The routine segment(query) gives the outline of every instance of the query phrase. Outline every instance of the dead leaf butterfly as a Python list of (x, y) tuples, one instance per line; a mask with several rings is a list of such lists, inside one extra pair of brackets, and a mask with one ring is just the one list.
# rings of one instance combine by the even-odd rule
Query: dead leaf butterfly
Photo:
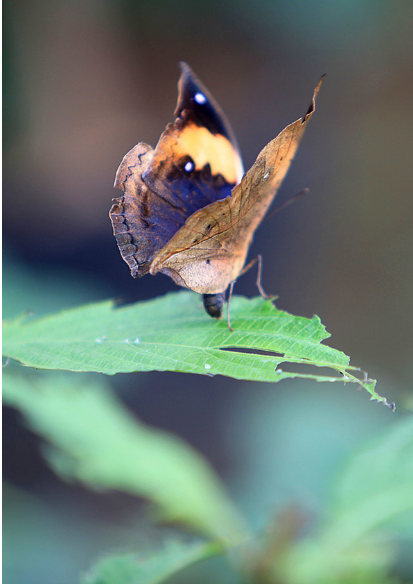
[(261, 151), (252, 167), (244, 176), (240, 152), (233, 132), (220, 106), (187, 65), (181, 62), (181, 74), (178, 86), (178, 98), (174, 123), (168, 125), (162, 134), (155, 149), (144, 143), (139, 143), (125, 155), (116, 173), (115, 186), (125, 192), (111, 208), (110, 216), (120, 253), (129, 266), (133, 278), (160, 272), (170, 276), (176, 284), (203, 295), (205, 309), (213, 317), (221, 317), (226, 289), (241, 275), (254, 233), (264, 216), (289, 168), (307, 124), (315, 109), (315, 99), (321, 84), (321, 78), (315, 90), (309, 109), (304, 116), (288, 126)]

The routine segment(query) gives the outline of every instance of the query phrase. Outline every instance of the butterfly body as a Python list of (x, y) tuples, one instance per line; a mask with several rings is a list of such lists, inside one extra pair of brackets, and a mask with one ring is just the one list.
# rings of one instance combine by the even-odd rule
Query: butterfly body
[(167, 126), (155, 149), (143, 143), (137, 144), (124, 158), (117, 172), (115, 186), (124, 191), (124, 196), (116, 201), (110, 212), (114, 233), (122, 256), (129, 266), (134, 277), (161, 272), (171, 277), (176, 284), (204, 295), (204, 305), (210, 316), (219, 317), (222, 312), (224, 294), (230, 284), (241, 274), (254, 233), (263, 218), (288, 170), (306, 126), (314, 110), (315, 100), (321, 81), (315, 90), (308, 114), (288, 126), (262, 150), (253, 166), (242, 178), (242, 163), (235, 137), (220, 107), (186, 64), (182, 64), (182, 73), (178, 87), (179, 91), (175, 122)]

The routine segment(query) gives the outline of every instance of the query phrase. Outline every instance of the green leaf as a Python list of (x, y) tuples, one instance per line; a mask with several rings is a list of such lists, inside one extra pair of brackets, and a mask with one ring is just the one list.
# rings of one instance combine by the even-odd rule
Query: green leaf
[(413, 520), (413, 417), (409, 416), (386, 431), (372, 443), (353, 456), (336, 481), (334, 496), (329, 514), (331, 518), (326, 528), (326, 539), (331, 545), (335, 540), (340, 547), (356, 542), (369, 533), (398, 516), (410, 513)]
[(161, 550), (146, 557), (141, 554), (130, 554), (118, 556), (110, 556), (101, 560), (92, 568), (91, 572), (82, 579), (82, 584), (156, 584), (161, 583), (187, 566), (215, 555), (221, 551), (217, 544), (205, 543), (185, 543), (177, 541), (171, 541)]
[[(234, 331), (230, 331), (225, 321), (216, 322), (204, 314), (197, 295), (186, 292), (168, 294), (161, 298), (115, 309), (110, 302), (88, 305), (33, 320), (16, 319), (4, 325), (3, 354), (20, 361), (25, 365), (45, 369), (63, 369), (75, 371), (95, 371), (110, 374), (121, 372), (163, 370), (212, 375), (220, 374), (240, 379), (276, 382), (286, 378), (299, 377), (321, 381), (348, 381), (364, 387), (372, 397), (390, 407), (385, 398), (378, 395), (375, 390), (376, 381), (367, 378), (359, 380), (354, 374), (358, 369), (349, 365), (349, 359), (345, 354), (321, 343), (329, 336), (317, 315), (310, 319), (295, 316), (276, 309), (271, 301), (234, 297), (231, 302), (231, 318)], [(332, 368), (340, 376), (284, 371), (278, 366), (284, 363)]]
[[(288, 550), (283, 558), (275, 558), (273, 563), (274, 573), (288, 575), (288, 581), (292, 584), (352, 584), (356, 582), (376, 584), (389, 581), (387, 575), (394, 557), (394, 541), (388, 536), (397, 534), (397, 519), (404, 519), (410, 523), (410, 538), (412, 537), (413, 499), (413, 417), (409, 417), (386, 430), (374, 442), (353, 455), (346, 466), (337, 477), (330, 501), (326, 502), (326, 516), (316, 535), (304, 539)], [(402, 527), (401, 537), (407, 537)], [(382, 528), (391, 528), (386, 534)]]
[(67, 479), (75, 479), (95, 488), (116, 489), (146, 498), (158, 504), (163, 519), (182, 522), (211, 537), (229, 543), (239, 542), (245, 536), (241, 521), (227, 497), (222, 486), (205, 460), (181, 440), (168, 433), (153, 429), (141, 423), (126, 410), (104, 384), (90, 376), (80, 376), (37, 372), (28, 376), (16, 375), (6, 369), (3, 374), (3, 399), (7, 404), (19, 409), (27, 419), (31, 428), (51, 444), (46, 453), (49, 463), (56, 472)]

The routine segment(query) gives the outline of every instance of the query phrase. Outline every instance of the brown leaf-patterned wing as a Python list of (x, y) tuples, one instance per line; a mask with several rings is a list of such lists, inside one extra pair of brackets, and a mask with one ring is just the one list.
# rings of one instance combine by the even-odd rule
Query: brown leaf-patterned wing
[(133, 277), (140, 277), (148, 273), (150, 265), (156, 253), (164, 246), (183, 224), (186, 218), (180, 211), (172, 208), (170, 204), (152, 193), (142, 179), (142, 174), (149, 166), (153, 158), (154, 150), (145, 143), (139, 143), (125, 155), (117, 172), (114, 186), (124, 191), (124, 197), (114, 199), (115, 203), (111, 208), (110, 213), (113, 229), (121, 255), (129, 266)]
[(164, 248), (157, 253), (150, 267), (150, 274), (162, 272), (170, 276), (178, 284), (202, 294), (214, 294), (223, 292), (241, 273), (254, 232), (262, 220), (290, 166), (307, 124), (315, 108), (315, 100), (321, 84), (321, 79), (314, 91), (313, 98), (306, 115), (288, 126), (260, 152), (255, 163), (246, 174), (239, 185), (234, 188), (231, 196), (207, 206), (190, 216), (185, 224)]
[(123, 259), (128, 263), (133, 277), (139, 277), (146, 274), (156, 253), (164, 247), (184, 224), (187, 218), (210, 203), (227, 197), (242, 175), (242, 164), (236, 140), (227, 119), (216, 101), (186, 64), (181, 62), (181, 74), (178, 86), (178, 102), (175, 112), (176, 118), (174, 124), (169, 124), (161, 136), (155, 149), (143, 143), (137, 144), (124, 158), (117, 172), (115, 186), (124, 191), (124, 196), (116, 200), (110, 212), (114, 233)]

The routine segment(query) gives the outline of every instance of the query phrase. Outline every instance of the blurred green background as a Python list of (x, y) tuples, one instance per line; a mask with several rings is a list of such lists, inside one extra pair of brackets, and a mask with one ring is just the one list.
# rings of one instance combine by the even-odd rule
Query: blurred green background
[[(286, 382), (275, 386), (166, 373), (119, 375), (111, 380), (129, 407), (144, 421), (182, 436), (209, 459), (257, 531), (284, 505), (295, 503), (317, 516), (335, 475), (349, 452), (404, 416), (403, 407), (410, 397), (412, 372), (413, 206), (413, 107), (413, 4), (407, 0), (222, 1), (190, 0), (82, 0), (6, 0), (4, 10), (4, 315), (9, 318), (27, 310), (42, 314), (84, 302), (112, 297), (127, 302), (154, 297), (174, 288), (170, 280), (162, 276), (133, 280), (117, 249), (108, 217), (115, 171), (123, 155), (139, 140), (154, 146), (166, 123), (173, 120), (179, 60), (186, 60), (224, 108), (238, 138), (247, 169), (263, 146), (288, 124), (303, 115), (320, 74), (327, 73), (314, 116), (288, 176), (279, 193), (280, 203), (307, 186), (311, 192), (305, 199), (264, 222), (257, 233), (249, 256), (264, 255), (264, 288), (279, 295), (278, 307), (307, 317), (317, 313), (333, 336), (330, 342), (379, 380), (378, 391), (399, 406), (395, 416), (349, 386)], [(15, 410), (6, 410), (4, 439), (6, 574), (8, 583), (73, 582), (102, 548), (137, 546), (149, 529), (137, 501), (125, 495), (92, 493), (60, 482), (41, 459), (38, 440), (26, 430)], [(236, 293), (255, 296), (254, 274), (248, 274), (237, 282)], [(413, 568), (405, 558), (398, 566), (402, 577), (411, 578)]]

